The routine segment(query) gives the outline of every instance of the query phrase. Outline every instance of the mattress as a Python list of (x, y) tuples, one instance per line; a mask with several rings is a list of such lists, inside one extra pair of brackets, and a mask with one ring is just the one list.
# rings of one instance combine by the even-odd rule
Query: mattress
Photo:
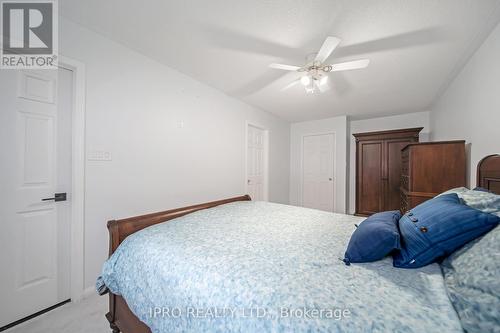
[(112, 293), (123, 296), (133, 313), (155, 332), (338, 332), (462, 332), (462, 327), (448, 297), (439, 265), (434, 264), (418, 269), (399, 269), (393, 267), (391, 257), (372, 263), (346, 265), (341, 261), (350, 236), (363, 218), (265, 202), (237, 202), (200, 211), (163, 223), (146, 228), (128, 237), (105, 263), (101, 279)]

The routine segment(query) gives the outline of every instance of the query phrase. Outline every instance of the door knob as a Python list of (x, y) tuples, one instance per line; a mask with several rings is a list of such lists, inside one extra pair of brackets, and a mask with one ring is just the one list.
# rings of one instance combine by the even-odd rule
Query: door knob
[(56, 193), (55, 192), (54, 197), (50, 198), (45, 198), (41, 200), (44, 201), (52, 201), (52, 200), (56, 202), (62, 201), (66, 201), (67, 199), (67, 193)]
[(334, 178), (329, 178), (329, 181), (332, 181), (333, 179)]

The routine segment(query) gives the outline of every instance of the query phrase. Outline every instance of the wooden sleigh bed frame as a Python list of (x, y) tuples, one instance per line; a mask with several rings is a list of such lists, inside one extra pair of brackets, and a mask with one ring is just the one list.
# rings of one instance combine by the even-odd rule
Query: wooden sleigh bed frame
[[(134, 233), (147, 227), (170, 220), (201, 210), (206, 209), (233, 202), (242, 201), (250, 201), (251, 199), (249, 195), (242, 196), (216, 201), (185, 207), (119, 220), (114, 220), (108, 221), (107, 226), (110, 238), (109, 255), (111, 256), (125, 238)], [(109, 295), (109, 311), (106, 315), (113, 333), (151, 333), (150, 329), (134, 315), (123, 298), (110, 292)]]
[[(110, 239), (109, 255), (111, 256), (125, 238), (130, 235), (149, 226), (160, 223), (204, 209), (215, 207), (224, 204), (240, 201), (251, 201), (250, 195), (237, 197), (206, 203), (155, 213), (119, 220), (112, 220), (107, 223)], [(151, 333), (149, 327), (139, 320), (132, 312), (123, 298), (110, 292), (109, 295), (109, 311), (106, 315), (113, 333)], [(491, 155), (484, 158), (478, 163), (476, 185), (480, 187), (487, 189), (495, 193), (500, 194), (500, 155)]]

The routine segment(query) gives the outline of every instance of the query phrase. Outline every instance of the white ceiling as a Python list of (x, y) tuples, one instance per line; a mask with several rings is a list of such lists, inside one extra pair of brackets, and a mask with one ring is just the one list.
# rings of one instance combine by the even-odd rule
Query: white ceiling
[[(101, 0), (59, 0), (61, 14), (66, 17), (237, 98), (291, 121), (299, 121), (345, 115), (361, 118), (426, 110), (446, 86), (500, 19), (500, 0), (255, 0), (151, 0), (147, 1)], [(327, 36), (336, 36), (342, 39), (341, 44), (329, 59), (329, 63), (361, 58), (372, 59), (369, 67), (361, 70), (330, 73), (331, 89), (324, 94), (307, 95), (300, 84), (284, 92), (279, 90), (295, 79), (298, 74), (284, 72), (266, 67), (273, 62), (302, 65), (307, 54), (317, 51)]]

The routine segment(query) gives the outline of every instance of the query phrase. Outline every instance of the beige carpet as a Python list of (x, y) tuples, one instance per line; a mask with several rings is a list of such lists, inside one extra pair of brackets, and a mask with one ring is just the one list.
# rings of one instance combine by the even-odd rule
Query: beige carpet
[(7, 333), (112, 333), (108, 323), (104, 316), (108, 309), (108, 299), (107, 295), (101, 297), (97, 295), (93, 295), (79, 302), (66, 304), (58, 308), (12, 328), (3, 332)]

